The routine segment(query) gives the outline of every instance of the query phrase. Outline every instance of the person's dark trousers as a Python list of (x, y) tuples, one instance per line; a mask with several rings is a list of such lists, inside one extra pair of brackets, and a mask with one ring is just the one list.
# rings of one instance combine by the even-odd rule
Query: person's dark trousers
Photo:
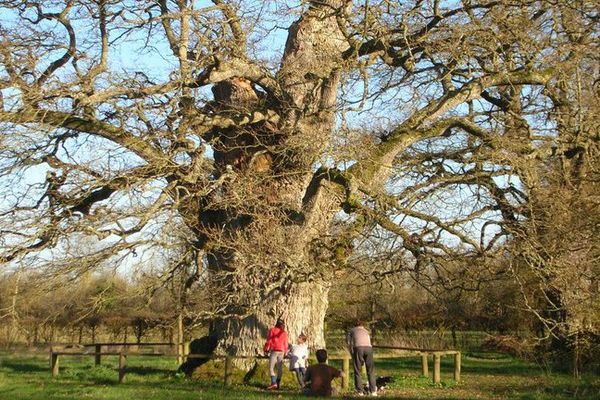
[(301, 388), (304, 386), (304, 377), (306, 370), (306, 368), (295, 368), (294, 371), (298, 382)]
[(361, 372), (361, 368), (363, 364), (365, 364), (369, 383), (369, 392), (376, 392), (376, 383), (375, 379), (372, 347), (354, 347), (352, 354), (354, 373), (354, 382), (356, 391), (361, 392), (365, 391), (362, 385)]

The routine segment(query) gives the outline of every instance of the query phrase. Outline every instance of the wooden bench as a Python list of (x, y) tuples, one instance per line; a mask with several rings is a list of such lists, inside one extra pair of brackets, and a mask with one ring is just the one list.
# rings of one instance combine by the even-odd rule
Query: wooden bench
[[(176, 343), (166, 342), (158, 342), (136, 343), (123, 343), (107, 342), (103, 343), (84, 344), (80, 346), (87, 347), (93, 347), (95, 350), (95, 365), (101, 365), (101, 357), (105, 352), (101, 351), (103, 347), (121, 347), (128, 348), (132, 347), (165, 346), (174, 347)], [(143, 353), (135, 352), (135, 354), (148, 355), (164, 355), (164, 353)], [(127, 351), (128, 354), (133, 352)]]
[[(97, 355), (97, 353), (82, 352), (64, 351), (53, 351), (51, 348), (50, 355), (50, 365), (52, 376), (55, 377), (59, 375), (59, 356), (86, 356)], [(119, 383), (124, 382), (125, 375), (125, 371), (127, 360), (127, 355), (123, 352), (105, 352), (99, 354), (104, 355), (108, 355), (119, 356), (119, 360), (118, 379)]]
[[(56, 349), (53, 345), (50, 349), (50, 365), (52, 376), (55, 377), (59, 375), (59, 356), (95, 356), (95, 366), (101, 365), (101, 360), (102, 356), (119, 356), (119, 360), (118, 379), (119, 383), (124, 382), (128, 354), (134, 354), (142, 356), (163, 356), (167, 354), (163, 353), (145, 353), (135, 352), (131, 353), (126, 351), (102, 351), (102, 348), (109, 346), (127, 348), (134, 346), (174, 346), (174, 343), (156, 342), (150, 343), (99, 343), (79, 345), (63, 345)], [(94, 347), (94, 352), (82, 351), (80, 349)]]

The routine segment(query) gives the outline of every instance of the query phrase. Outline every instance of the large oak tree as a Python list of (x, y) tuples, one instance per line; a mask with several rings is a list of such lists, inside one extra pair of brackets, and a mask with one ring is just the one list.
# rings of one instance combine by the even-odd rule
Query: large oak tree
[[(218, 350), (242, 354), (259, 353), (266, 328), (278, 317), (285, 318), (292, 335), (305, 331), (313, 345), (324, 346), (323, 325), (328, 289), (366, 227), (389, 241), (395, 264), (385, 271), (370, 272), (381, 277), (407, 266), (418, 280), (427, 269), (438, 272), (459, 256), (481, 257), (507, 242), (530, 216), (525, 210), (535, 185), (529, 175), (552, 156), (570, 154), (572, 138), (566, 138), (561, 123), (572, 126), (560, 109), (578, 98), (565, 84), (584, 73), (589, 92), (597, 96), (597, 65), (598, 11), (590, 1), (434, 1), (334, 0), (283, 2), (228, 0), (196, 1), (183, 0), (127, 1), (95, 0), (3, 1), (0, 55), (2, 185), (2, 263), (21, 266), (35, 255), (46, 262), (66, 255), (87, 256), (86, 269), (111, 257), (150, 251), (154, 247), (177, 249), (173, 267), (195, 265), (189, 284), (200, 280), (212, 290), (211, 327)], [(53, 273), (78, 274), (72, 263), (53, 261)], [(94, 242), (85, 255), (73, 245), (83, 238)], [(590, 143), (598, 140), (598, 129), (585, 136)], [(528, 160), (537, 165), (522, 168)]]

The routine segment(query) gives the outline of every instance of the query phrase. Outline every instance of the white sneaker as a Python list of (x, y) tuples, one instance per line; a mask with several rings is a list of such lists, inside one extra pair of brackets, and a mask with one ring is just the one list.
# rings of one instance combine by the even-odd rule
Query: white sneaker
[(377, 397), (378, 396), (377, 392), (371, 392), (370, 395), (372, 397)]

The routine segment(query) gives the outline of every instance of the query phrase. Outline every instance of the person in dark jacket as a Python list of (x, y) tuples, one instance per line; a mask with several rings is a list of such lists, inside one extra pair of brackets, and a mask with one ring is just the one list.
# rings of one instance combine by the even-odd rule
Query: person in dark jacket
[(332, 381), (334, 378), (343, 376), (343, 372), (326, 364), (328, 355), (326, 349), (318, 349), (316, 353), (318, 364), (312, 365), (308, 367), (304, 376), (305, 387), (304, 388), (304, 393), (310, 396), (330, 397), (334, 392), (332, 385)]
[(354, 324), (354, 328), (350, 329), (347, 335), (347, 345), (352, 357), (354, 374), (354, 382), (357, 393), (364, 394), (364, 389), (362, 385), (361, 374), (362, 365), (365, 364), (369, 385), (369, 392), (371, 396), (377, 396), (377, 391), (374, 368), (373, 352), (369, 333), (363, 325), (362, 321), (357, 319)]

